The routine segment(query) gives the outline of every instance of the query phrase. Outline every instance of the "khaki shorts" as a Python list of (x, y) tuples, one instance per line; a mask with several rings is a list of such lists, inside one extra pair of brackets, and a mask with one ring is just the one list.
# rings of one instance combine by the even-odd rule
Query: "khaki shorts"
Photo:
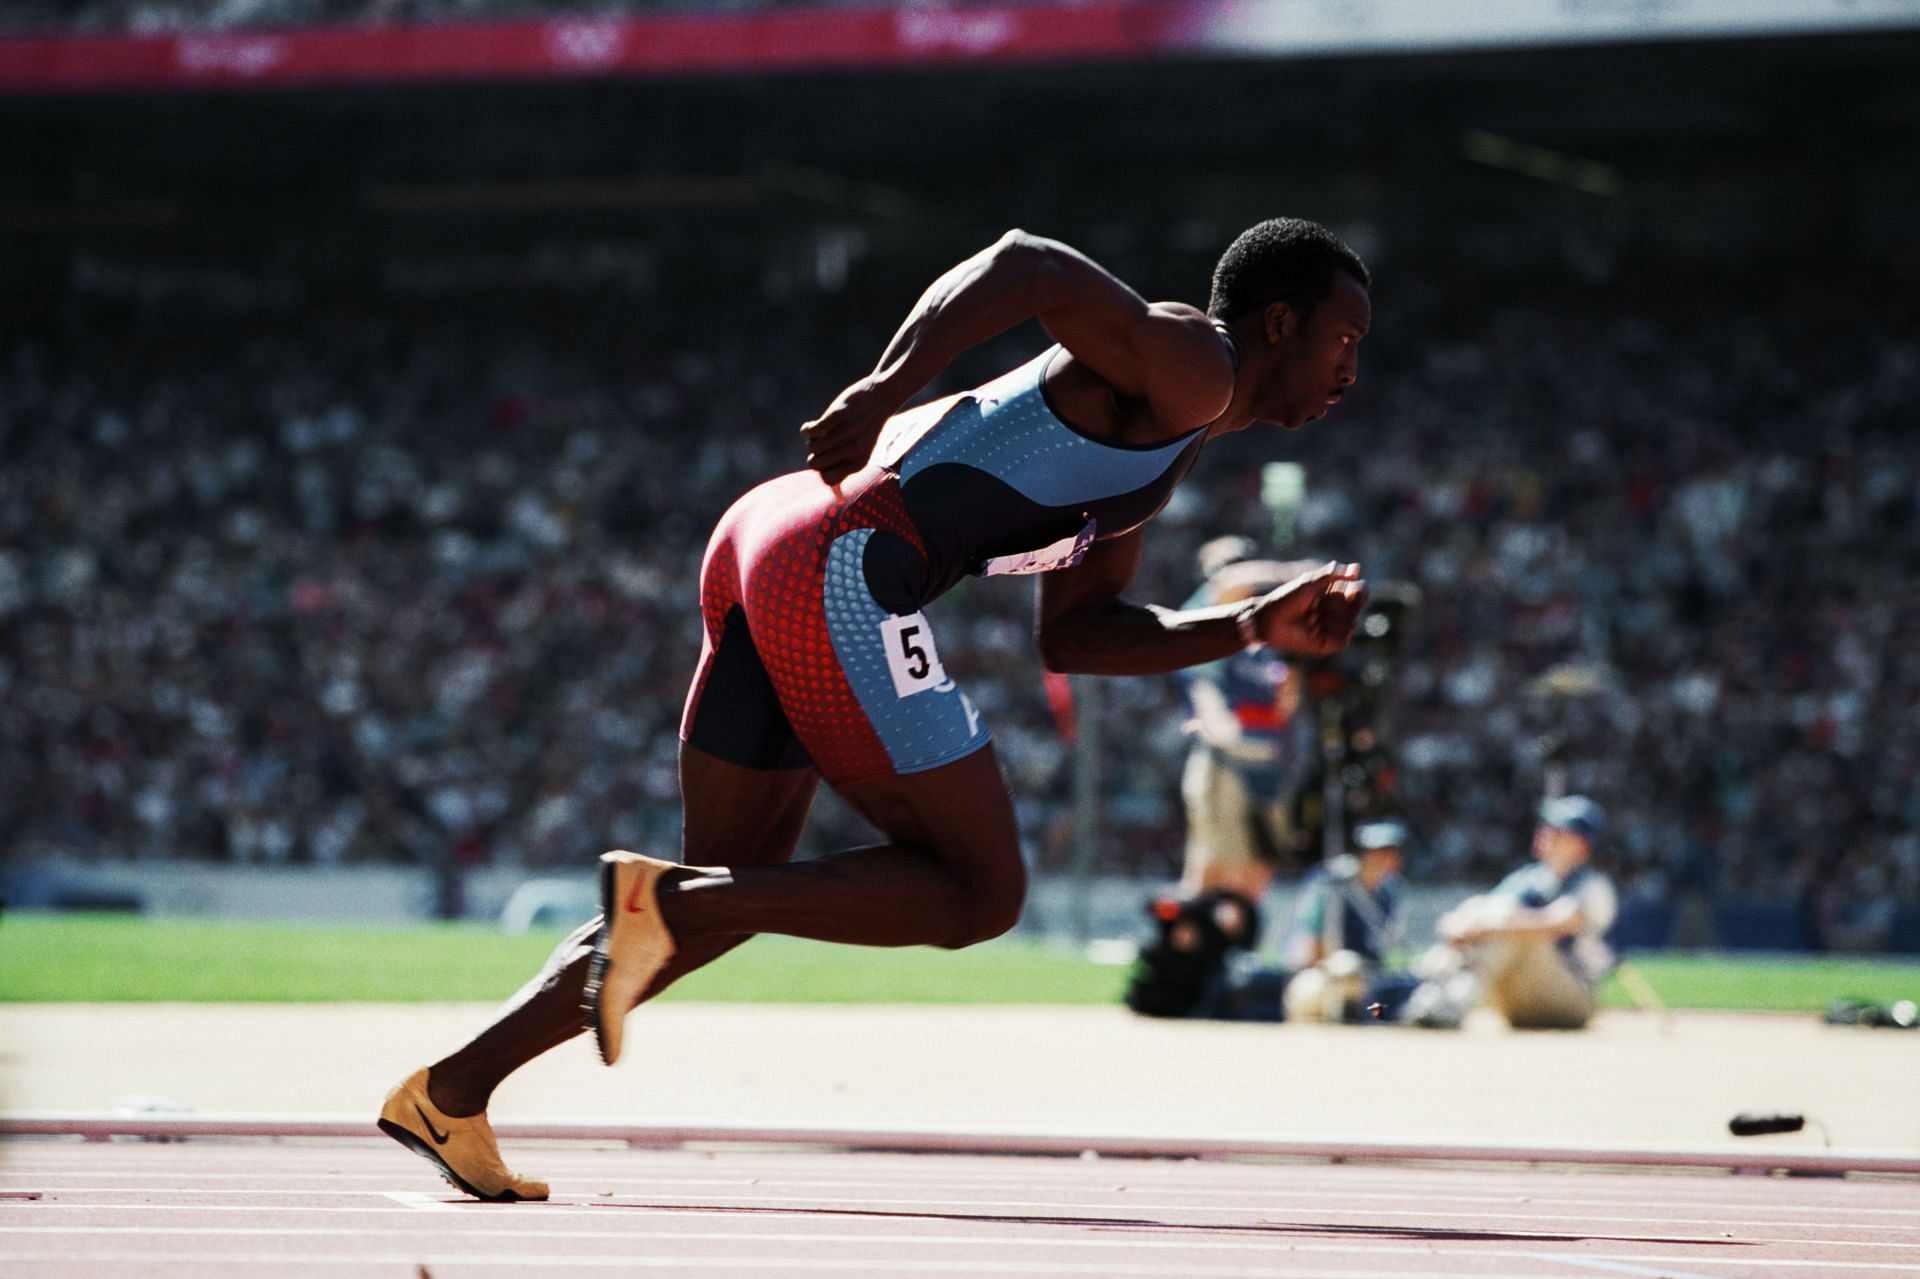
[(1594, 990), (1575, 972), (1557, 946), (1545, 939), (1493, 939), (1474, 945), (1470, 961), (1484, 982), (1487, 999), (1517, 1029), (1576, 1029), (1585, 1027), (1595, 1011)]
[(1269, 862), (1254, 834), (1254, 821), (1264, 822), (1276, 846), (1283, 844), (1288, 828), (1285, 804), (1277, 802), (1261, 803), (1253, 798), (1238, 770), (1222, 762), (1216, 752), (1204, 747), (1190, 750), (1180, 786), (1187, 819), (1183, 882), (1197, 886), (1208, 869), (1234, 869)]

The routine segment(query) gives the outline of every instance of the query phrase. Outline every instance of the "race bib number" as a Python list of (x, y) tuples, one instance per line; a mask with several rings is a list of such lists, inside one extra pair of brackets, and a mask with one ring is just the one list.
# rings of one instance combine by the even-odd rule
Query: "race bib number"
[(909, 615), (889, 617), (879, 625), (896, 695), (902, 698), (947, 684), (947, 678), (937, 654), (931, 630), (922, 612)]

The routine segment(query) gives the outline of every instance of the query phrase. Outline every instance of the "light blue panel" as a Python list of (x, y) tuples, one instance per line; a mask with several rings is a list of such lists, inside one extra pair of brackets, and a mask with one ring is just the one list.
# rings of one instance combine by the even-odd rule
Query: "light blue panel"
[(999, 478), (1033, 502), (1048, 507), (1075, 507), (1141, 489), (1162, 476), (1192, 442), (1192, 433), (1150, 450), (1124, 449), (1098, 443), (1075, 433), (1054, 415), (1041, 392), (1041, 376), (1049, 357), (1043, 356), (980, 388), (972, 397), (962, 399), (907, 452), (898, 469), (903, 483), (927, 468), (948, 463), (959, 463)]
[(991, 736), (953, 681), (902, 698), (896, 694), (880, 626), (893, 615), (872, 600), (862, 567), (865, 549), (875, 530), (861, 529), (842, 535), (829, 549), (823, 584), (826, 622), (835, 654), (855, 694), (898, 773), (914, 773), (956, 760), (987, 744)]

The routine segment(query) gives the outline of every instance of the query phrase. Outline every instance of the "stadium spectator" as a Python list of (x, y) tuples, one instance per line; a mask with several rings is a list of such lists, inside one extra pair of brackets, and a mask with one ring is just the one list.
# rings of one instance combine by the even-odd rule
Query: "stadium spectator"
[[(1284, 655), (1262, 646), (1178, 673), (1188, 712), (1185, 728), (1192, 738), (1180, 783), (1187, 826), (1181, 892), (1190, 897), (1212, 891), (1231, 891), (1254, 905), (1262, 901), (1278, 863), (1295, 854), (1295, 834), (1289, 812), (1315, 746), (1310, 715), (1302, 714), (1305, 680)], [(1189, 608), (1246, 600), (1317, 566), (1306, 561), (1284, 564), (1257, 559), (1251, 539), (1230, 535), (1207, 542), (1197, 556), (1205, 584), (1186, 602)]]
[[(1389, 953), (1401, 944), (1403, 930), (1400, 875), (1407, 832), (1400, 822), (1386, 820), (1364, 823), (1353, 832), (1353, 852), (1334, 857), (1310, 873), (1303, 882), (1282, 951), (1290, 977), (1283, 996), (1288, 1020), (1358, 1022), (1365, 1016), (1393, 1021), (1415, 985), (1404, 974), (1388, 971)], [(1364, 1007), (1379, 1004), (1378, 1014), (1363, 1014)]]
[[(1609, 878), (1590, 863), (1593, 846), (1604, 828), (1601, 808), (1582, 795), (1543, 801), (1532, 847), (1533, 863), (1508, 875), (1489, 893), (1470, 898), (1440, 918), (1436, 930), (1459, 964), (1458, 971), (1435, 975), (1411, 995), (1408, 1016), (1426, 1026), (1457, 1026), (1469, 1006), (1482, 994), (1516, 1029), (1579, 1029), (1593, 1017), (1597, 987), (1612, 967), (1613, 955), (1603, 939), (1617, 912), (1617, 896)], [(1422, 958), (1431, 970), (1443, 956), (1431, 953)]]

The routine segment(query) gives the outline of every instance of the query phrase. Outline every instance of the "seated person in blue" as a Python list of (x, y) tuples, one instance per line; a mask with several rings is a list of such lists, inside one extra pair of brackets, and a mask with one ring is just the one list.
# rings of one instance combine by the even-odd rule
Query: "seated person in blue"
[(1406, 831), (1399, 821), (1375, 821), (1356, 827), (1352, 841), (1354, 852), (1331, 859), (1304, 879), (1292, 923), (1283, 944), (1283, 957), (1294, 975), (1286, 986), (1284, 1001), (1288, 1020), (1359, 1021), (1363, 1005), (1380, 1003), (1379, 1017), (1386, 1018), (1407, 998), (1412, 982), (1384, 970), (1389, 951), (1399, 945), (1402, 936), (1400, 871)]
[(1459, 1018), (1481, 993), (1517, 1029), (1575, 1029), (1584, 1027), (1594, 1014), (1596, 990), (1615, 960), (1603, 937), (1617, 915), (1617, 895), (1609, 878), (1590, 864), (1594, 845), (1605, 827), (1601, 807), (1582, 795), (1546, 800), (1541, 806), (1532, 849), (1534, 863), (1507, 876), (1490, 893), (1470, 898), (1439, 919), (1438, 934), (1464, 961), (1464, 971), (1438, 983), (1445, 997), (1431, 997), (1426, 987), (1416, 993), (1411, 1010), (1415, 1019), (1431, 1025), (1458, 1024)]

